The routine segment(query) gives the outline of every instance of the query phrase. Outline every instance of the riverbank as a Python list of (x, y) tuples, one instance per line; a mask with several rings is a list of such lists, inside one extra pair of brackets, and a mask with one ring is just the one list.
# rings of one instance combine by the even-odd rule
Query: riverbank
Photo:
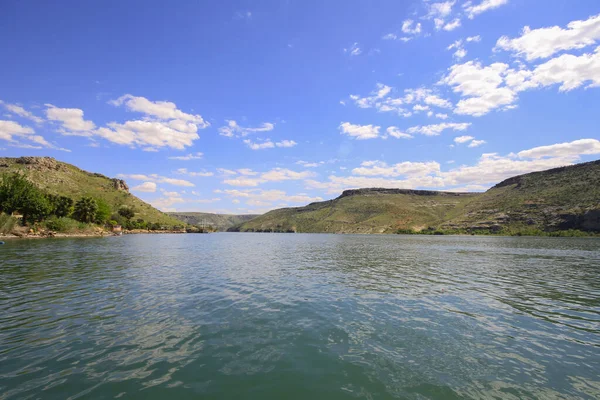
[[(99, 228), (89, 231), (71, 232), (65, 233), (63, 232), (45, 231), (31, 232), (20, 232), (14, 231), (8, 234), (0, 234), (0, 240), (34, 239), (61, 238), (82, 238), (101, 237), (122, 236), (117, 233)], [(138, 234), (184, 234), (189, 232), (178, 230), (163, 230), (159, 231), (143, 230), (133, 230), (129, 231), (122, 231), (123, 235)]]

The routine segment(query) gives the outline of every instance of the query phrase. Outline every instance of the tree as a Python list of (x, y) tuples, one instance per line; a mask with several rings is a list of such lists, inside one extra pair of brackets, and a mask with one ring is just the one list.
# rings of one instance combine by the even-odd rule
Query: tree
[(49, 195), (48, 198), (51, 204), (53, 209), (52, 213), (58, 217), (69, 217), (73, 212), (73, 207), (74, 201), (70, 198), (65, 196), (55, 195)]
[(132, 208), (126, 207), (121, 207), (118, 212), (119, 214), (128, 220), (129, 220), (135, 216), (135, 212)]
[(2, 177), (2, 181), (0, 184), (0, 210), (10, 214), (16, 211), (23, 215), (22, 223), (24, 225), (31, 221), (39, 221), (47, 217), (52, 211), (52, 206), (46, 195), (25, 177), (21, 174), (16, 172), (11, 175)]
[(98, 208), (98, 204), (93, 198), (89, 197), (82, 197), (75, 205), (74, 216), (75, 214), (76, 219), (82, 222), (89, 223), (94, 222)]
[(111, 208), (108, 204), (107, 202), (102, 199), (96, 199), (96, 202), (98, 206), (94, 219), (96, 223), (100, 224), (104, 224), (109, 220), (111, 213)]

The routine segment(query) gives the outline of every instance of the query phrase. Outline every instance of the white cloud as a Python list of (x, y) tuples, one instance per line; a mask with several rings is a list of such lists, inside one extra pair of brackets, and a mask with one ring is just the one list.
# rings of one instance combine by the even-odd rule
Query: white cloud
[(244, 137), (254, 133), (261, 132), (266, 132), (274, 130), (275, 125), (274, 123), (266, 122), (257, 127), (245, 127), (241, 126), (234, 120), (227, 120), (227, 125), (219, 128), (219, 134), (223, 136), (230, 137), (238, 136), (239, 137)]
[(440, 119), (444, 120), (448, 118), (448, 115), (443, 113), (436, 113), (435, 116)]
[(156, 183), (147, 181), (141, 184), (132, 188), (131, 190), (134, 191), (151, 193), (156, 192), (157, 187)]
[(215, 175), (211, 172), (207, 171), (202, 171), (196, 172), (192, 171), (188, 171), (187, 168), (180, 168), (175, 171), (179, 174), (188, 175), (194, 177), (209, 177)]
[(580, 56), (576, 56), (569, 54), (564, 54), (536, 67), (532, 74), (531, 81), (535, 84), (546, 86), (556, 84), (560, 84), (559, 91), (568, 91), (580, 87), (586, 82), (591, 82), (587, 87), (596, 87), (600, 85), (600, 47), (597, 47), (594, 53), (587, 53)]
[(468, 147), (470, 148), (479, 147), (479, 146), (484, 144), (487, 142), (484, 140), (473, 140), (469, 143)]
[(261, 175), (261, 179), (268, 181), (298, 180), (305, 179), (311, 177), (315, 175), (315, 173), (310, 171), (306, 171), (298, 172), (291, 170), (283, 168), (275, 168)]
[(199, 152), (195, 152), (197, 153), (191, 153), (184, 156), (176, 156), (168, 157), (169, 159), (178, 160), (188, 161), (189, 160), (200, 159), (203, 157), (203, 153)]
[(358, 140), (373, 139), (379, 137), (380, 126), (368, 125), (360, 125), (352, 124), (348, 122), (342, 122), (339, 127), (341, 134), (345, 134)]
[[(37, 149), (48, 148), (62, 151), (71, 152), (67, 149), (58, 147), (49, 142), (43, 137), (39, 135), (36, 135), (34, 130), (27, 126), (23, 126), (13, 121), (0, 120), (0, 140), (4, 140), (8, 141), (11, 147), (15, 147)], [(33, 142), (33, 144), (22, 143), (17, 140), (25, 140)]]
[(402, 28), (401, 27), (403, 33), (415, 35), (420, 33), (421, 31), (421, 23), (417, 23), (415, 24), (413, 20), (409, 19), (403, 21)]
[(361, 54), (362, 52), (363, 51), (359, 48), (359, 44), (356, 42), (352, 44), (353, 45), (349, 48), (344, 48), (344, 52), (347, 53), (349, 53), (350, 56), (357, 56)]
[(18, 105), (14, 104), (5, 103), (4, 101), (0, 100), (0, 104), (2, 105), (11, 113), (30, 120), (40, 125), (44, 120), (41, 118), (36, 116), (32, 113), (26, 110), (22, 107)]
[(386, 176), (390, 177), (407, 176), (422, 176), (440, 172), (440, 165), (436, 162), (403, 162), (392, 165), (388, 165), (384, 162), (378, 161), (366, 161), (361, 164), (361, 167), (352, 169), (352, 173), (356, 175), (367, 176)]
[(124, 106), (131, 111), (139, 112), (149, 116), (164, 120), (184, 121), (194, 124), (196, 127), (201, 129), (209, 126), (210, 124), (203, 119), (200, 115), (189, 114), (177, 109), (176, 103), (165, 101), (151, 101), (143, 97), (134, 96), (130, 94), (126, 94), (118, 98), (119, 99), (109, 101), (109, 104), (116, 106), (126, 105)]
[(466, 42), (480, 42), (481, 40), (481, 36), (479, 35), (475, 35), (477, 36), (471, 36), (466, 38)]
[(215, 193), (222, 193), (230, 197), (244, 199), (247, 205), (264, 206), (269, 206), (276, 202), (284, 202), (304, 204), (317, 201), (322, 201), (322, 197), (313, 197), (303, 193), (301, 193), (294, 195), (288, 195), (285, 191), (279, 190), (271, 190), (249, 189), (245, 190), (229, 189), (224, 190), (216, 190)]
[(452, 11), (452, 7), (453, 7), (456, 1), (447, 1), (443, 2), (433, 3), (429, 5), (429, 12), (426, 18), (438, 18), (443, 19), (450, 15)]
[(274, 169), (261, 173), (247, 169), (240, 169), (236, 171), (226, 170), (229, 172), (229, 176), (236, 175), (238, 176), (227, 178), (222, 182), (231, 186), (236, 186), (255, 187), (268, 182), (278, 182), (292, 180), (303, 180), (315, 176), (315, 173), (311, 171), (301, 171), (299, 172), (284, 168), (274, 168)]
[[(442, 108), (451, 108), (453, 103), (438, 96), (433, 90), (424, 88), (410, 89), (405, 89), (403, 97), (392, 97), (393, 88), (378, 82), (374, 91), (372, 91), (369, 96), (363, 97), (356, 95), (349, 96), (359, 108), (375, 108), (380, 112), (395, 112), (404, 117), (409, 117), (413, 114), (406, 107), (411, 104), (420, 103)], [(416, 105), (416, 110), (423, 110), (423, 104)]]
[(120, 178), (136, 180), (149, 181), (147, 182), (165, 183), (176, 186), (192, 187), (196, 186), (193, 183), (186, 180), (164, 177), (157, 174), (152, 174), (148, 175), (142, 174), (118, 174), (117, 176)]
[(464, 4), (465, 10), (467, 13), (469, 18), (472, 19), (477, 15), (482, 13), (499, 7), (508, 3), (508, 0), (482, 0), (479, 4), (475, 5), (470, 1)]
[(522, 34), (519, 38), (511, 39), (506, 36), (502, 36), (497, 42), (496, 49), (501, 49), (513, 52), (517, 56), (523, 57), (530, 61), (541, 58), (546, 58), (564, 50), (579, 49), (595, 44), (600, 38), (600, 14), (590, 17), (586, 20), (579, 20), (573, 21), (568, 24), (566, 29), (556, 26), (546, 28), (532, 29), (528, 26), (524, 27)]
[(316, 162), (309, 162), (301, 160), (300, 160), (295, 163), (306, 168), (313, 168), (318, 167), (325, 164), (325, 162), (324, 161)]
[(542, 146), (519, 152), (517, 155), (522, 158), (531, 158), (536, 159), (552, 157), (570, 157), (582, 155), (587, 155), (600, 154), (600, 141), (596, 139), (580, 139), (572, 142), (556, 144), (547, 146)]
[(60, 122), (62, 126), (59, 131), (64, 135), (83, 136), (92, 136), (92, 132), (96, 125), (91, 121), (83, 119), (84, 114), (83, 110), (74, 108), (59, 108), (49, 104), (44, 104), (47, 107), (46, 112), (47, 120)]
[(281, 147), (286, 148), (293, 147), (297, 145), (297, 142), (296, 142), (292, 140), (283, 140), (279, 142), (274, 143), (276, 147)]
[(416, 112), (424, 111), (428, 111), (429, 109), (429, 107), (425, 105), (417, 104), (415, 105), (414, 105), (412, 109)]
[(447, 31), (451, 31), (461, 26), (461, 22), (460, 19), (457, 18), (450, 22), (445, 24), (443, 27), (443, 30)]
[(394, 126), (391, 126), (386, 129), (386, 133), (390, 136), (394, 137), (395, 138), (401, 138), (408, 139), (413, 138), (413, 136), (409, 134), (402, 132), (398, 127)]
[(423, 134), (429, 136), (436, 136), (445, 130), (450, 129), (456, 131), (463, 131), (467, 129), (472, 123), (449, 123), (445, 122), (443, 123), (435, 124), (423, 126), (417, 126), (411, 127), (406, 131), (410, 134), (418, 133)]
[(465, 143), (474, 139), (474, 137), (472, 136), (465, 136), (467, 135), (463, 136), (455, 137), (454, 140), (455, 143)]

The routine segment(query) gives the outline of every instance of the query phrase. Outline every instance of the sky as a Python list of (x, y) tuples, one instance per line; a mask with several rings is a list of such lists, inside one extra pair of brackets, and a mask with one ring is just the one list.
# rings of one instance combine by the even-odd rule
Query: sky
[(447, 1), (421, 0), (183, 1), (58, 1), (2, 0), (0, 10), (0, 157), (50, 156), (86, 170), (127, 180), (132, 193), (164, 211), (198, 211), (228, 213), (256, 213), (333, 198), (348, 188), (379, 187), (482, 192), (507, 177), (600, 158), (600, 2), (585, 0), (497, 0)]

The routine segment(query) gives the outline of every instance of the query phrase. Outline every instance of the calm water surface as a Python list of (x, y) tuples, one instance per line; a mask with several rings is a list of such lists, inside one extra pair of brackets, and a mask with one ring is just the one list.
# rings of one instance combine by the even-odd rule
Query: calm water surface
[(289, 234), (213, 234), (209, 235), (144, 235), (97, 239), (71, 239), (12, 241), (0, 247), (0, 399), (130, 398), (143, 399), (344, 399), (358, 398), (373, 399), (534, 398), (545, 399), (600, 398), (600, 239), (325, 235)]

